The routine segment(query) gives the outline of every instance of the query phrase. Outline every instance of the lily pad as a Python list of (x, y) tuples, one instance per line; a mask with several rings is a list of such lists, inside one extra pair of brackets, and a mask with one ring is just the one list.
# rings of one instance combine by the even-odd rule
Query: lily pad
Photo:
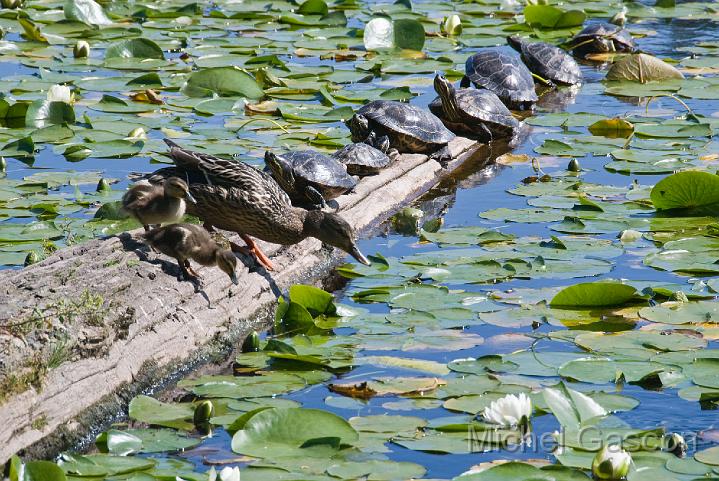
[(317, 455), (324, 456), (330, 451), (338, 449), (340, 445), (353, 443), (358, 440), (358, 434), (350, 424), (342, 418), (329, 412), (316, 409), (290, 408), (276, 408), (260, 411), (245, 422), (244, 428), (236, 432), (232, 439), (232, 450), (241, 454), (265, 458), (290, 455), (309, 456)]
[(242, 70), (236, 67), (215, 67), (200, 70), (191, 74), (181, 89), (184, 94), (190, 97), (210, 97), (214, 95), (225, 96), (242, 96), (256, 100), (264, 97), (264, 93), (253, 77)]
[(149, 39), (140, 37), (121, 41), (110, 44), (105, 51), (105, 59), (120, 58), (158, 59), (163, 60), (165, 58), (162, 50), (155, 42)]
[(658, 58), (644, 53), (639, 53), (624, 57), (613, 64), (606, 76), (607, 80), (616, 81), (626, 81), (644, 83), (655, 81), (660, 81), (674, 79), (684, 79), (683, 75), (679, 70)]
[(596, 282), (582, 283), (567, 287), (555, 295), (551, 302), (552, 307), (604, 307), (619, 306), (624, 304), (631, 300), (637, 293), (636, 288), (630, 285), (617, 282), (601, 281), (603, 282)]
[(651, 192), (651, 199), (656, 209), (679, 209), (705, 206), (719, 203), (719, 176), (705, 172), (695, 171), (686, 171), (673, 174), (663, 179), (655, 185)]

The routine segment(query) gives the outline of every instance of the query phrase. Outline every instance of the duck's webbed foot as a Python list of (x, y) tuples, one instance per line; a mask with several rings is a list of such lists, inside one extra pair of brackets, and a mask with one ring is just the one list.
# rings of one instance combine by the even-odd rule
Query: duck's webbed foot
[(246, 235), (238, 233), (247, 245), (248, 246), (240, 246), (234, 242), (230, 242), (231, 251), (254, 257), (259, 264), (263, 266), (266, 270), (271, 271), (275, 270), (270, 260), (261, 250), (256, 244), (253, 239)]
[(184, 263), (185, 266), (187, 271), (198, 280), (202, 280), (202, 276), (198, 273), (192, 268), (190, 263), (189, 260), (185, 260)]
[(182, 282), (184, 281), (188, 281), (193, 283), (196, 292), (200, 291), (202, 287), (202, 280), (194, 271), (190, 266), (189, 261), (185, 260), (177, 259), (178, 265), (180, 268), (180, 274), (178, 277), (178, 281)]

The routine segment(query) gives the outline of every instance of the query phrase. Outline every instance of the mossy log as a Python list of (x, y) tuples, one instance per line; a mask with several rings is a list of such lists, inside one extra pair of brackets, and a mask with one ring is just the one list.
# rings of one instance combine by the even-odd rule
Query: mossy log
[[(204, 278), (204, 290), (197, 294), (191, 282), (178, 282), (175, 261), (153, 253), (137, 239), (138, 231), (59, 250), (43, 261), (24, 269), (0, 271), (0, 464), (16, 452), (23, 452), (30, 457), (47, 455), (70, 446), (123, 414), (128, 397), (140, 390), (151, 388), (212, 351), (207, 346), (239, 342), (251, 327), (268, 321), (278, 295), (295, 282), (316, 282), (344, 257), (311, 238), (288, 248), (260, 243), (277, 268), (271, 275), (238, 265), (240, 285), (234, 286), (220, 269), (202, 268), (198, 270)], [(362, 234), (420, 195), (471, 157), (480, 145), (460, 137), (450, 144), (453, 160), (445, 167), (423, 155), (405, 155), (378, 175), (364, 178), (353, 192), (338, 199), (341, 214)]]

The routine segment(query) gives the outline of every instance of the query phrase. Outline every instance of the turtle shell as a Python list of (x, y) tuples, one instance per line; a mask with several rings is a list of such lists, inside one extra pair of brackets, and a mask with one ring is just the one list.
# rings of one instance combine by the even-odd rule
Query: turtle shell
[(478, 87), (487, 89), (493, 92), (510, 108), (524, 108), (538, 100), (535, 90), (533, 76), (517, 55), (508, 54), (497, 48), (487, 48), (468, 58), (465, 65), (466, 77)]
[(575, 55), (582, 57), (588, 54), (594, 53), (611, 52), (624, 52), (633, 51), (635, 47), (634, 39), (629, 32), (619, 26), (605, 22), (598, 22), (589, 25), (582, 30), (570, 41), (570, 45)]
[(291, 164), (295, 180), (294, 192), (288, 192), (291, 198), (303, 201), (308, 201), (304, 193), (306, 186), (310, 186), (317, 190), (327, 200), (334, 199), (355, 187), (357, 181), (348, 174), (345, 167), (334, 158), (315, 151), (307, 150), (285, 152), (280, 157)]
[(348, 173), (352, 175), (370, 175), (378, 173), (380, 170), (386, 167), (391, 163), (391, 159), (382, 151), (363, 142), (353, 143), (347, 145), (333, 154), (332, 157), (346, 166)]
[(582, 74), (578, 64), (573, 58), (562, 49), (550, 44), (542, 42), (529, 42), (516, 36), (508, 37), (508, 42), (515, 50), (519, 51), (522, 59), (530, 71), (545, 79), (558, 83), (570, 85), (578, 84), (582, 82)]
[(489, 90), (482, 90), (467, 88), (455, 89), (456, 97), (461, 116), (461, 122), (452, 122), (444, 112), (441, 96), (436, 97), (429, 105), (430, 110), (441, 119), (449, 129), (456, 133), (473, 137), (477, 137), (485, 141), (503, 137), (511, 137), (519, 127), (519, 122), (502, 102), (496, 94)]
[[(408, 104), (395, 101), (378, 100), (370, 102), (359, 109), (356, 114), (366, 117), (370, 123), (370, 127), (378, 136), (387, 135), (390, 140), (390, 146), (401, 152), (418, 153), (432, 153), (445, 146), (456, 136), (445, 127), (441, 120), (428, 111)], [(361, 141), (365, 139), (361, 138), (353, 131), (353, 141)]]

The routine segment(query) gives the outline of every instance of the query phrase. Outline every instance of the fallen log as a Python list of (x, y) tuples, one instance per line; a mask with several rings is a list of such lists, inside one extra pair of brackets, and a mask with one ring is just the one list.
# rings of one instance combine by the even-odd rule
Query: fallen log
[[(29, 456), (42, 456), (64, 449), (123, 415), (128, 400), (136, 393), (159, 385), (184, 368), (195, 366), (224, 346), (226, 353), (251, 329), (267, 323), (278, 296), (294, 282), (315, 282), (342, 258), (341, 253), (326, 248), (315, 238), (287, 247), (261, 243), (261, 247), (271, 257), (276, 269), (271, 275), (238, 266), (239, 286), (232, 286), (227, 276), (218, 269), (201, 268), (205, 288), (198, 294), (190, 282), (178, 282), (176, 261), (149, 252), (146, 246), (136, 239), (137, 231), (60, 250), (39, 263), (21, 270), (0, 272), (0, 425), (0, 464), (19, 451)], [(423, 155), (403, 155), (394, 165), (375, 176), (364, 178), (352, 193), (338, 199), (341, 215), (361, 233), (367, 232), (406, 203), (411, 202), (478, 152), (479, 144), (459, 137), (449, 145), (453, 160), (445, 167)]]

